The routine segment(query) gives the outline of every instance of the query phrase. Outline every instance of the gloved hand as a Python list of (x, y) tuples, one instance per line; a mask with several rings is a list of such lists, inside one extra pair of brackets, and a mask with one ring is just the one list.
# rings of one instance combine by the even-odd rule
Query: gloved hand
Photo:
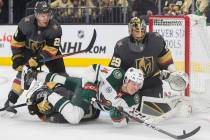
[[(37, 114), (41, 113), (42, 114), (48, 115), (49, 114), (53, 112), (53, 108), (51, 104), (49, 103), (47, 99), (48, 97), (52, 92), (51, 90), (46, 87), (46, 85), (44, 85), (44, 86), (35, 91), (28, 100), (29, 105), (32, 105), (35, 110), (35, 114)], [(38, 113), (37, 112), (38, 112), (40, 112)]]
[(112, 107), (110, 110), (110, 116), (112, 120), (113, 125), (116, 127), (123, 127), (127, 126), (128, 120), (128, 118), (124, 117), (123, 114), (118, 110), (122, 110), (123, 112), (123, 108), (121, 107), (115, 108), (117, 107)]
[(12, 65), (13, 69), (15, 69), (17, 71), (22, 71), (22, 70), (24, 63), (24, 57), (20, 54), (15, 54), (17, 55), (13, 55), (12, 58), (12, 63), (13, 61)]
[(46, 114), (52, 113), (51, 112), (52, 107), (53, 108), (51, 104), (46, 100), (48, 99), (44, 99), (44, 100), (37, 104), (38, 109), (41, 113)]
[(160, 74), (161, 80), (164, 80), (169, 78), (171, 72), (167, 70), (162, 70)]
[(28, 109), (30, 114), (33, 115), (37, 115), (41, 120), (46, 121), (47, 119), (47, 115), (43, 114), (44, 113), (39, 112), (39, 110), (37, 106), (37, 105), (28, 104)]
[(41, 56), (37, 56), (35, 57), (31, 57), (28, 61), (29, 67), (33, 69), (35, 69), (41, 66), (42, 65), (44, 64), (42, 62), (38, 62), (43, 58)]
[(119, 107), (119, 109), (115, 107), (112, 107), (110, 110), (110, 116), (112, 119), (113, 120), (119, 120), (123, 118), (123, 116), (121, 112), (118, 110), (123, 108)]

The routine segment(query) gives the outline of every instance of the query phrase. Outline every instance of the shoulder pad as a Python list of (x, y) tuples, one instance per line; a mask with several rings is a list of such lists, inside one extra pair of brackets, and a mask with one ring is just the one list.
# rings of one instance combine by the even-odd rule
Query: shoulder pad
[(56, 37), (63, 35), (62, 34), (62, 29), (60, 25), (54, 20), (51, 20), (50, 24), (49, 25), (48, 31), (49, 37), (53, 38)]
[(126, 37), (120, 40), (116, 43), (117, 47), (118, 47), (124, 46), (125, 43), (129, 41), (129, 37)]
[(162, 39), (162, 37), (158, 32), (154, 32), (154, 35), (158, 37), (161, 37)]
[(125, 73), (123, 69), (119, 68), (117, 68), (113, 70), (113, 76), (117, 79), (123, 79), (124, 75), (124, 73)]
[(18, 26), (22, 31), (24, 34), (27, 30), (31, 29), (34, 23), (35, 17), (34, 15), (28, 15), (30, 16), (25, 16), (27, 17), (22, 18), (18, 24)]
[(117, 46), (120, 47), (123, 45), (122, 41), (121, 40), (117, 42)]
[(19, 23), (18, 22), (19, 27), (21, 25), (27, 24), (34, 23), (35, 17), (34, 15), (30, 15), (28, 16), (27, 16), (21, 19)]

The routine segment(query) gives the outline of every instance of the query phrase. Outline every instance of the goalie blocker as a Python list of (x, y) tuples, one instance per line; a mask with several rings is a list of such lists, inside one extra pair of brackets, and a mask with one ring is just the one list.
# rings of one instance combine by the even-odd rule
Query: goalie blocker
[(187, 117), (191, 114), (192, 110), (192, 102), (190, 98), (191, 97), (185, 97), (184, 94), (186, 88), (189, 82), (188, 80), (188, 76), (186, 73), (182, 72), (172, 72), (168, 78), (168, 79), (163, 80), (163, 94), (164, 94), (163, 98), (148, 97), (144, 96), (142, 98), (141, 106), (140, 111), (141, 113), (151, 119), (148, 119), (149, 122), (154, 123), (158, 123), (173, 116), (180, 117)]

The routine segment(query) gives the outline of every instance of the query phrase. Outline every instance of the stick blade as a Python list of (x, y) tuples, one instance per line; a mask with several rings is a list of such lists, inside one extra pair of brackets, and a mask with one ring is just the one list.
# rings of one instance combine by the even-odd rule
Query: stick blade
[(192, 136), (198, 132), (200, 130), (201, 126), (198, 126), (197, 128), (188, 133), (182, 134), (184, 135), (174, 136), (176, 135), (172, 136), (170, 136), (176, 139), (185, 139)]

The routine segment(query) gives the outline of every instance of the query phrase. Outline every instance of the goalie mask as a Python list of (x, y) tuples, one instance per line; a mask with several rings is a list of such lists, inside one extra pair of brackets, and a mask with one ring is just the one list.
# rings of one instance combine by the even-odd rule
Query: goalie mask
[(144, 81), (144, 76), (143, 72), (139, 69), (137, 69), (132, 67), (130, 68), (126, 71), (126, 72), (124, 76), (124, 84), (126, 81), (130, 81), (129, 80), (134, 82), (139, 85), (139, 89), (141, 89), (143, 85)]
[(146, 31), (146, 26), (145, 21), (137, 17), (133, 17), (130, 21), (128, 25), (128, 29), (130, 34), (134, 39), (138, 41), (142, 41), (145, 35)]

